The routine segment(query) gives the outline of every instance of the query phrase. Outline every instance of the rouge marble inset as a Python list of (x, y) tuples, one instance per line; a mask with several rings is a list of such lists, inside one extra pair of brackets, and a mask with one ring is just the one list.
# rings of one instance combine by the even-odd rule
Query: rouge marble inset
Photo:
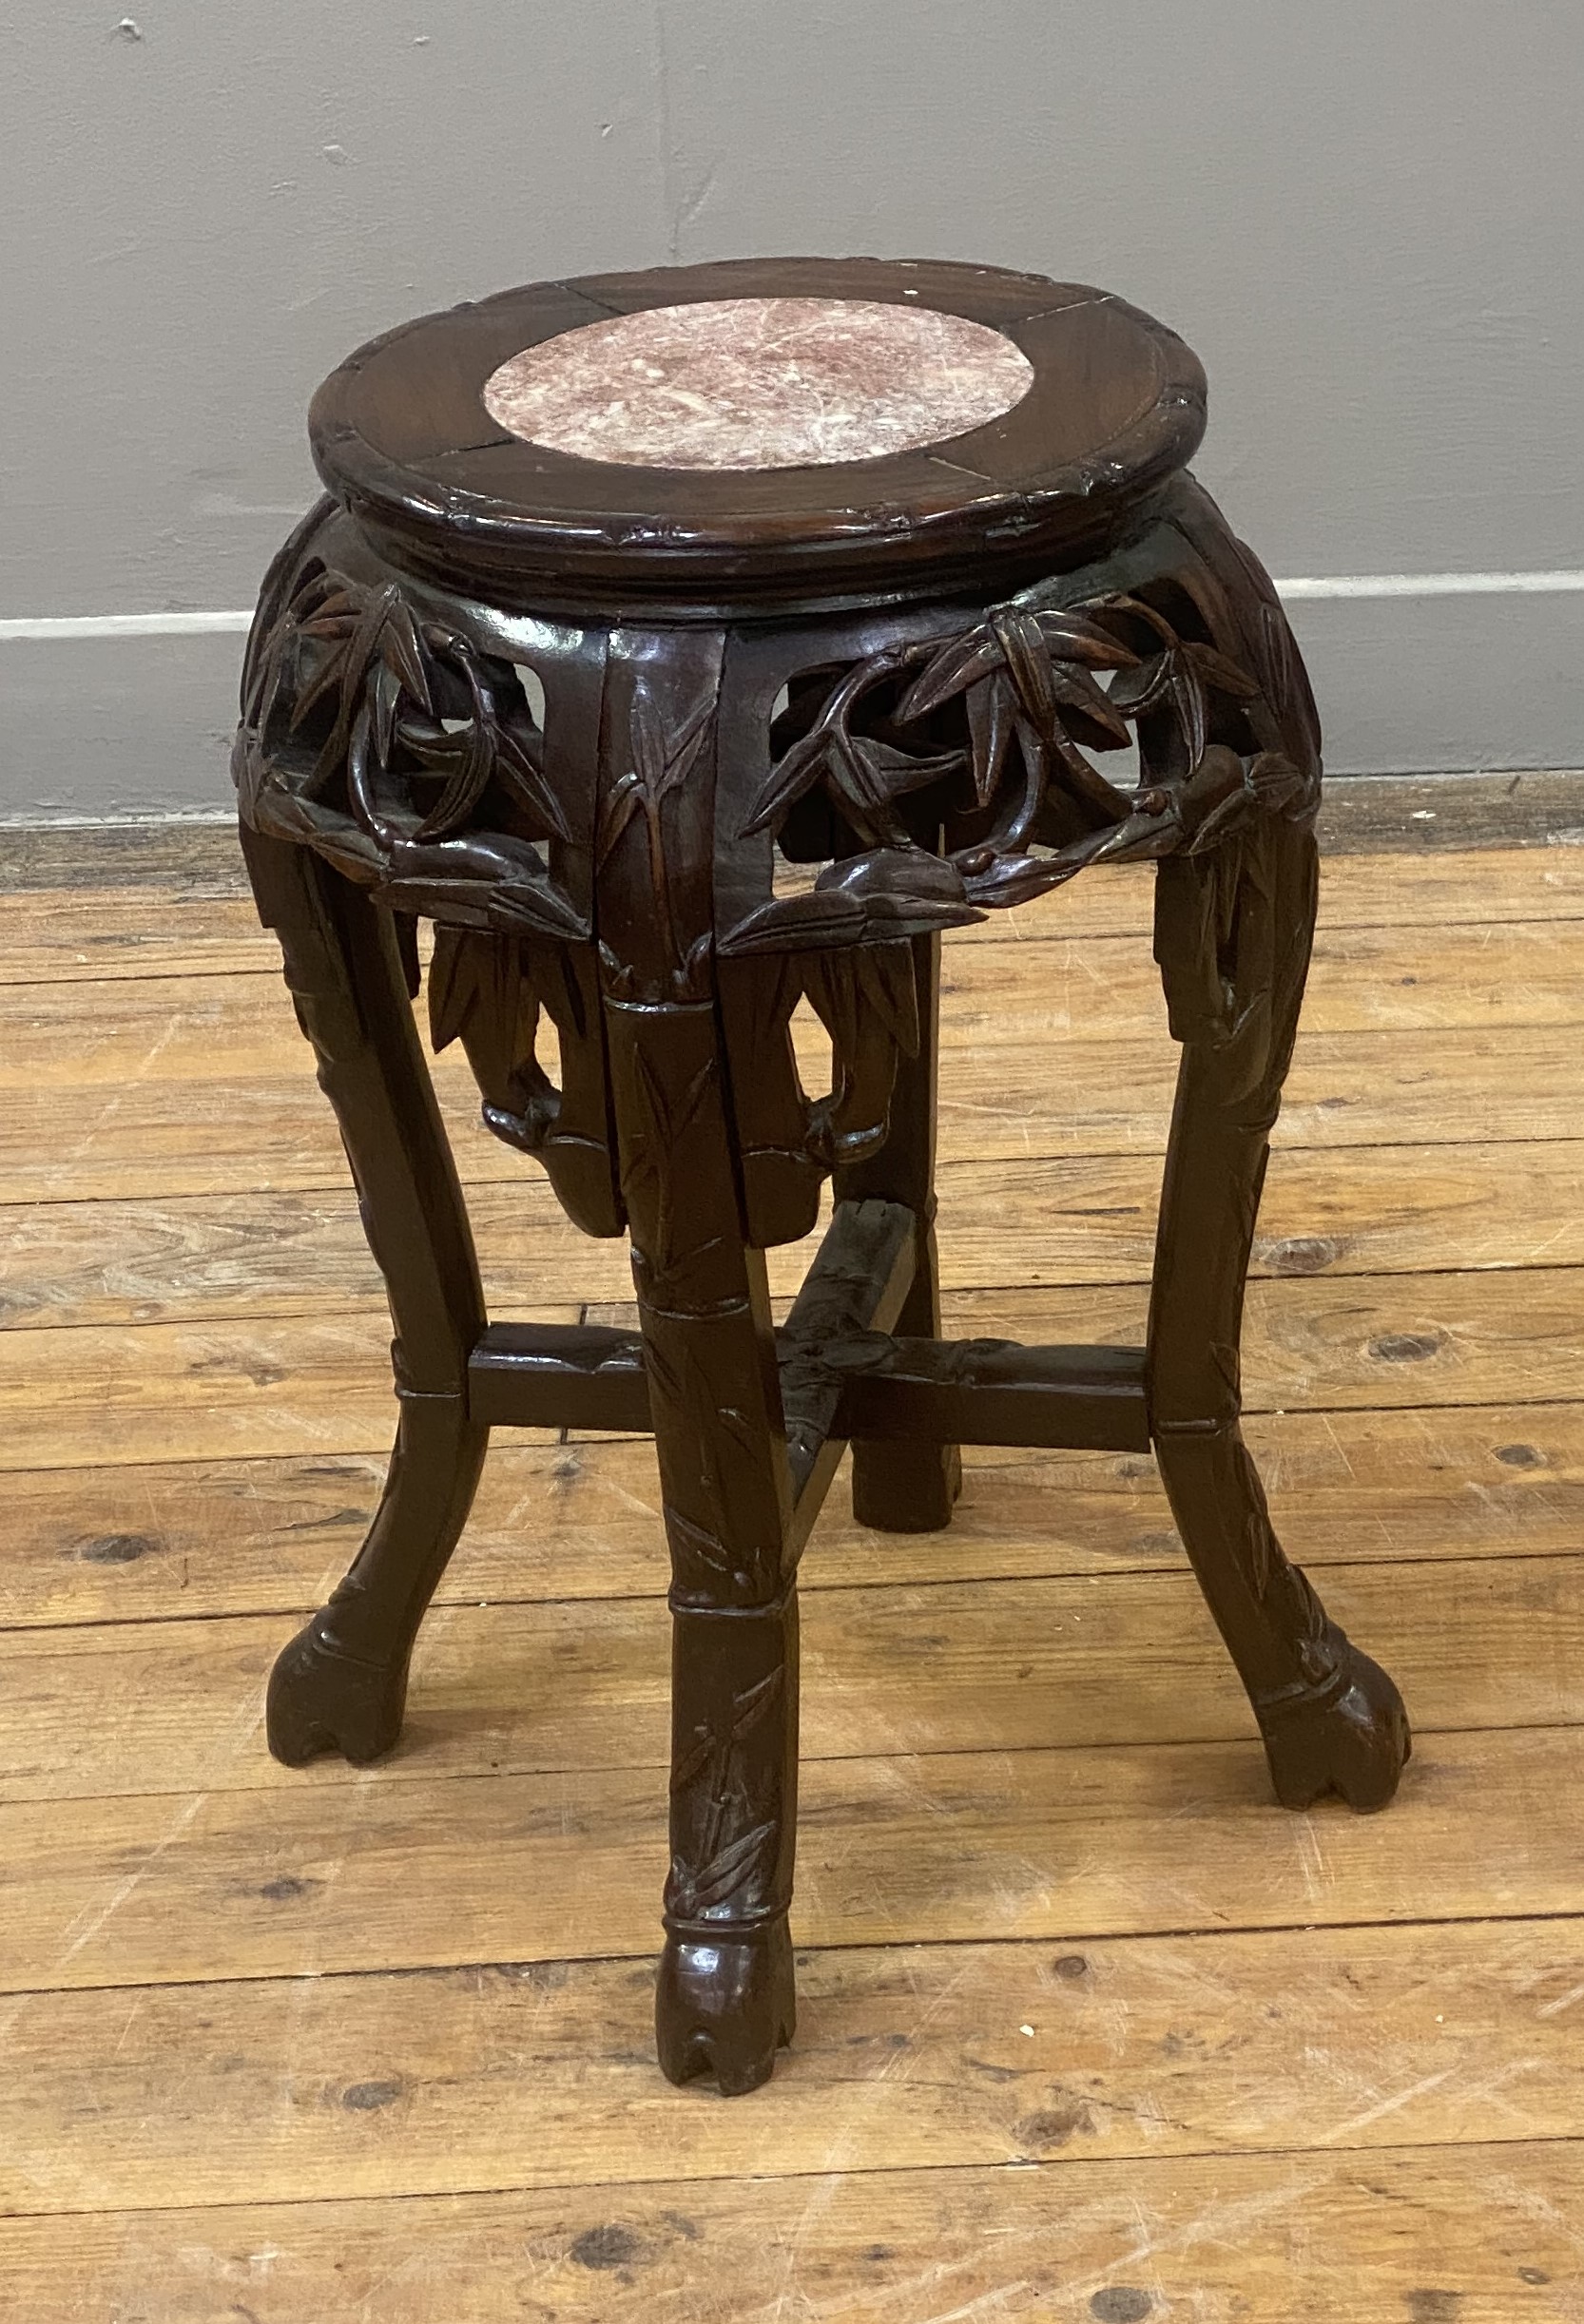
[(708, 470), (782, 469), (882, 457), (960, 435), (1003, 415), (1023, 398), (1033, 381), (1033, 366), (1017, 346), (1001, 332), (937, 309), (868, 300), (763, 298), (704, 301), (647, 310), (569, 331), (509, 358), (487, 380), (482, 398), (493, 419), (515, 436), (582, 458), (628, 465)]

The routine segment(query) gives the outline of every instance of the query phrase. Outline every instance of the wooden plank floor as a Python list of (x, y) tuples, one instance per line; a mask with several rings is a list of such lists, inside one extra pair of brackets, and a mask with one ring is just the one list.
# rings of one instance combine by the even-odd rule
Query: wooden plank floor
[[(378, 1770), (280, 1770), (263, 1750), (261, 1692), (271, 1656), (351, 1556), (377, 1495), (391, 1419), (379, 1286), (271, 949), (225, 879), (187, 877), (170, 842), (158, 878), (0, 896), (0, 2313), (40, 2324), (1512, 2324), (1584, 2317), (1584, 852), (1562, 847), (1330, 857), (1316, 972), (1263, 1218), (1246, 1338), (1249, 1428), (1286, 1542), (1405, 1688), (1419, 1741), (1399, 1804), (1377, 1819), (1274, 1809), (1249, 1716), (1194, 1590), (1146, 1458), (978, 1451), (951, 1533), (910, 1541), (865, 1534), (838, 1486), (806, 1558), (800, 2038), (767, 2091), (732, 2103), (659, 2080), (648, 2027), (665, 1825), (665, 1567), (649, 1448), (623, 1439), (503, 1439), (419, 1649), (404, 1745)], [(953, 1329), (1125, 1341), (1141, 1330), (1172, 1061), (1148, 950), (1148, 874), (1113, 874), (953, 941), (945, 1008), (941, 1238)], [(531, 1167), (487, 1138), (451, 1056), (439, 1071), (499, 1313), (626, 1315), (624, 1255), (568, 1230)], [(783, 1299), (807, 1254), (776, 1256)]]

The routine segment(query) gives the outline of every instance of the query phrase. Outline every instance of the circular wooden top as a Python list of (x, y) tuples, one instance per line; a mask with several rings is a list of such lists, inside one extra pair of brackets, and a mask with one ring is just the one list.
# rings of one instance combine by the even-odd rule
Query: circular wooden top
[(1014, 584), (1019, 575), (1099, 550), (1140, 500), (1189, 459), (1204, 432), (1205, 377), (1191, 351), (1165, 327), (1107, 294), (1035, 277), (959, 264), (788, 259), (538, 283), (410, 323), (357, 352), (315, 395), (309, 426), (320, 475), (391, 561), (510, 609), (737, 609), (880, 600)]

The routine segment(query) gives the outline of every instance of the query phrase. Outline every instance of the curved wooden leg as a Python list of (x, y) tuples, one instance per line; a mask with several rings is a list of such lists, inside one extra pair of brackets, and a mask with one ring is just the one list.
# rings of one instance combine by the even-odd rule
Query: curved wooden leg
[[(1281, 1803), (1297, 1809), (1334, 1790), (1358, 1810), (1379, 1809), (1391, 1799), (1411, 1744), (1406, 1716), (1393, 1681), (1330, 1621), (1305, 1576), (1286, 1560), (1271, 1527), (1261, 1482), (1239, 1435), (1239, 1350), (1244, 1289), (1272, 1126), (1292, 1044), (1314, 924), (1315, 854), (1311, 834), (1279, 822), (1220, 857), (1183, 858), (1161, 867), (1157, 944), (1184, 1051), (1163, 1193), (1149, 1330), (1149, 1409), (1160, 1469), (1186, 1548), (1251, 1700)], [(1217, 927), (1228, 932), (1232, 1020), (1218, 1039), (1172, 976), (1192, 961), (1198, 939)]]
[(333, 1598), (280, 1654), (268, 1687), (267, 1730), (271, 1752), (290, 1765), (330, 1749), (361, 1763), (391, 1748), (399, 1734), (413, 1640), (469, 1512), (489, 1433), (467, 1415), (467, 1360), (485, 1322), (482, 1295), (461, 1193), (414, 1025), (391, 917), (311, 854), (243, 829), (242, 843), (261, 918), (279, 934), (299, 1019), (317, 1054), (319, 1082), (336, 1110), (373, 1253), (385, 1277), (396, 1332), (393, 1353), (399, 1410), (396, 1442), (380, 1506), (359, 1555)]
[[(934, 1224), (940, 959), (940, 937), (937, 934), (915, 938), (912, 947), (918, 995), (918, 1043), (917, 1056), (899, 1055), (885, 1144), (871, 1158), (835, 1174), (836, 1200), (878, 1198), (905, 1204), (918, 1220), (914, 1280), (895, 1329), (901, 1335), (938, 1338), (941, 1333), (938, 1262)], [(883, 1530), (919, 1533), (948, 1527), (962, 1487), (958, 1448), (928, 1443), (860, 1442), (853, 1447), (852, 1492), (854, 1515), (860, 1523)]]
[(321, 1751), (338, 1751), (353, 1763), (367, 1763), (393, 1747), (400, 1733), (412, 1648), (421, 1621), (467, 1519), (487, 1447), (488, 1431), (469, 1421), (461, 1398), (400, 1391), (398, 1431), (379, 1508), (357, 1559), (329, 1602), (281, 1651), (271, 1673), (266, 1716), (269, 1749), (282, 1763), (299, 1766)]

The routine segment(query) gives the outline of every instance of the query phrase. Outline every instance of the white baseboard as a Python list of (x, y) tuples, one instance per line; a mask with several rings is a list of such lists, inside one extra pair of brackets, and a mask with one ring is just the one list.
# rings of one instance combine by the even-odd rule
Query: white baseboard
[[(1301, 576), (1279, 579), (1275, 585), (1285, 604), (1330, 601), (1504, 595), (1563, 595), (1584, 592), (1584, 567), (1536, 570)], [(37, 615), (0, 618), (0, 643), (72, 642), (76, 640), (246, 634), (253, 617), (248, 608), (55, 616)]]
[[(1326, 766), (1334, 774), (1574, 766), (1584, 760), (1584, 568), (1550, 571), (1311, 576), (1278, 582), (1313, 679), (1326, 735)], [(18, 617), (0, 621), (0, 821), (98, 820), (229, 811), (228, 756), (246, 610)]]

